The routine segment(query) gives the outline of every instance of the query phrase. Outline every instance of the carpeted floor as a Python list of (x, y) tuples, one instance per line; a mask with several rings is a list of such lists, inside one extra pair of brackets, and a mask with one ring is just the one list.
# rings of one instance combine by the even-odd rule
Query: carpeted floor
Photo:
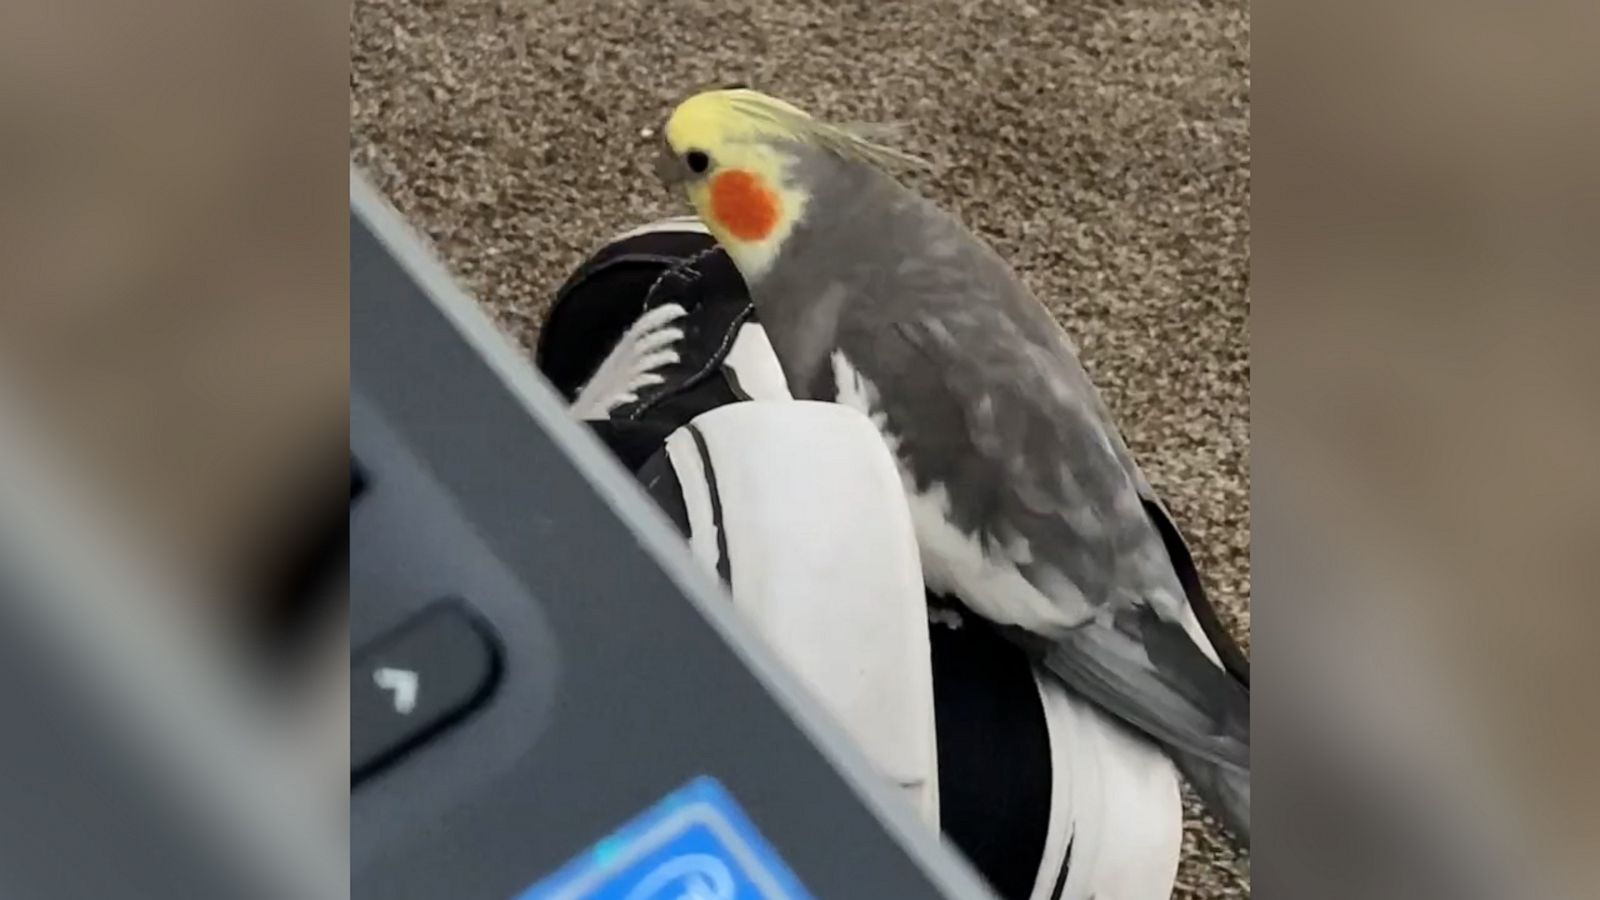
[[(613, 231), (668, 212), (683, 212), (647, 174), (659, 126), (674, 102), (694, 89), (741, 81), (833, 119), (906, 122), (909, 149), (939, 164), (921, 187), (960, 213), (1014, 263), (1070, 330), (1136, 452), (1196, 546), (1208, 587), (1245, 641), (1249, 631), (1248, 358), (1249, 26), (1245, 0), (1031, 0), (951, 0), (763, 3), (752, 0), (355, 0), (352, 32), (352, 157), (436, 244), (450, 265), (511, 333), (530, 346), (553, 289), (585, 254)], [(1249, 895), (1244, 862), (1209, 825), (1189, 826), (1179, 897), (1217, 898)]]

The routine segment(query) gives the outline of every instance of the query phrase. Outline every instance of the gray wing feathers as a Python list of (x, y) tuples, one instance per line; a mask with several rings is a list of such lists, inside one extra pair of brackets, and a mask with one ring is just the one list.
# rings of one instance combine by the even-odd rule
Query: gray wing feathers
[(1245, 844), (1249, 839), (1249, 700), (1247, 691), (1199, 650), (1178, 622), (1178, 606), (1188, 601), (1165, 544), (1145, 505), (1155, 499), (1058, 324), (996, 259), (985, 256), (902, 268), (897, 290), (916, 289), (920, 301), (902, 312), (861, 297), (846, 316), (902, 315), (883, 321), (847, 323), (839, 342), (879, 386), (887, 416), (918, 486), (939, 482), (949, 491), (953, 523), (1012, 557), (1024, 578), (1049, 597), (1063, 576), (1100, 613), (1087, 623), (1049, 637), (1045, 665), (1072, 688), (1164, 746), (1210, 805)]
[[(1078, 693), (1161, 744), (1238, 840), (1249, 844), (1249, 695), (1242, 685), (1211, 661), (1178, 623), (1176, 605), (1188, 602), (1165, 541), (1146, 510), (1142, 479), (1124, 466), (1121, 445), (1096, 405), (1073, 393), (1081, 382), (1058, 362), (1012, 324), (971, 315), (934, 327), (906, 324), (886, 330), (938, 364), (917, 384), (889, 383), (881, 393), (914, 477), (946, 484), (956, 525), (986, 537), (995, 551), (1009, 554), (1025, 578), (1046, 596), (1064, 603), (1058, 579), (1100, 611), (1083, 625), (1045, 636), (1044, 665)], [(943, 394), (948, 407), (923, 398), (921, 414), (910, 406), (925, 394)]]
[[(787, 253), (754, 293), (790, 380), (823, 399), (833, 399), (826, 368), (800, 337), (820, 328), (874, 386), (910, 477), (920, 491), (939, 484), (948, 494), (950, 523), (1013, 563), (1026, 581), (1058, 607), (1087, 603), (1092, 617), (1062, 619), (1080, 625), (1018, 638), (1038, 648), (1065, 684), (1162, 744), (1217, 811), (1248, 841), (1248, 694), (1206, 657), (1177, 622), (1186, 592), (1145, 505), (1153, 496), (1062, 329), (1001, 258), (952, 217), (886, 178), (819, 157), (804, 162), (830, 176), (804, 179), (819, 190), (817, 208), (830, 210), (826, 224), (802, 222)], [(826, 290), (846, 296), (836, 318), (818, 316), (813, 299)]]
[[(1015, 559), (1025, 578), (1046, 593), (1057, 572), (1065, 574), (1091, 603), (1107, 603), (1120, 592), (1161, 598), (1170, 614), (1183, 592), (1144, 513), (1136, 479), (1123, 464), (1118, 445), (1102, 416), (1093, 388), (1063, 346), (1050, 346), (1060, 331), (1047, 317), (1047, 331), (1028, 329), (998, 303), (931, 303), (927, 315), (862, 332), (871, 336), (869, 347), (844, 347), (879, 386), (884, 405), (920, 487), (937, 482), (949, 490), (955, 524), (987, 541), (1005, 545), (1008, 534), (1024, 538), (1029, 552)], [(949, 295), (929, 290), (928, 299)]]

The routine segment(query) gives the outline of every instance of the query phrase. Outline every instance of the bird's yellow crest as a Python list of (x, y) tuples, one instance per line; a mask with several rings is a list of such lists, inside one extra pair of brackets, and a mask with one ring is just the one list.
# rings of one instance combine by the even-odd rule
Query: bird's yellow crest
[(667, 143), (659, 172), (669, 184), (682, 186), (698, 214), (749, 281), (762, 275), (797, 222), (804, 216), (810, 193), (789, 171), (795, 160), (783, 147), (800, 142), (843, 157), (881, 166), (920, 160), (871, 141), (847, 128), (822, 122), (787, 102), (743, 88), (708, 91), (687, 98), (672, 113), (663, 132)]

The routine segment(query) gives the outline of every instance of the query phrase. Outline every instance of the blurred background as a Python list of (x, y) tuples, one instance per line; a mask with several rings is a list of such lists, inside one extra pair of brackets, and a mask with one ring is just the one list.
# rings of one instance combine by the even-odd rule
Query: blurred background
[[(1253, 452), (1258, 664), (1255, 716), (1261, 805), (1259, 857), (1326, 861), (1319, 896), (1595, 896), (1600, 889), (1600, 710), (1592, 639), (1600, 630), (1592, 566), (1600, 543), (1600, 358), (1593, 346), (1600, 329), (1600, 183), (1594, 35), (1600, 34), (1600, 6), (1562, 0), (1523, 7), (1472, 0), (1449, 4), (1260, 4), (1255, 7), (1252, 250)], [(1329, 763), (1338, 763), (1340, 789), (1328, 789)], [(1366, 835), (1363, 843), (1333, 842), (1333, 833)]]
[(21, 2), (0, 9), (0, 635), (0, 703), (8, 712), (0, 734), (0, 892), (12, 896), (243, 896), (247, 882), (274, 896), (321, 896), (348, 891), (344, 848), (348, 744), (344, 565), (348, 410), (346, 7), (298, 0), (283, 4), (165, 0), (139, 6), (93, 1), (70, 4)]
[[(492, 0), (357, 0), (353, 12), (351, 120), (353, 158), (439, 248), (446, 261), (511, 334), (531, 349), (548, 302), (575, 267), (618, 231), (684, 212), (648, 169), (661, 140), (658, 131), (674, 104), (696, 90), (742, 82), (833, 120), (904, 123), (906, 148), (936, 163), (918, 186), (990, 239), (1069, 329), (1150, 476), (1196, 547), (1208, 590), (1242, 642), (1249, 641), (1249, 355), (1248, 351), (1249, 25), (1244, 2), (844, 2), (496, 2)], [(1245, 862), (1213, 827), (1196, 819), (1189, 825), (1179, 897), (1216, 898), (1248, 895)]]
[[(343, 244), (347, 170), (330, 166), (329, 141), (346, 127), (344, 106), (330, 90), (346, 69), (344, 43), (327, 26), (343, 20), (336, 10), (301, 3), (278, 12), (256, 4), (163, 3), (152, 16), (111, 3), (9, 5), (0, 28), (0, 324), (0, 367), (17, 408), (55, 440), (131, 537), (207, 591), (237, 596), (227, 607), (202, 610), (222, 629), (247, 635), (282, 612), (294, 580), (332, 534), (308, 535), (307, 516), (329, 506), (324, 532), (342, 530), (348, 378), (347, 255)], [(323, 143), (288, 139), (301, 132), (324, 135)]]

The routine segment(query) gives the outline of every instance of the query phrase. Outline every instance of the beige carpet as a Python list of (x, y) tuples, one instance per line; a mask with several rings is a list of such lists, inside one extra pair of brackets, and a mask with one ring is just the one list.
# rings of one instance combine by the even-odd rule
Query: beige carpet
[[(1070, 329), (1136, 451), (1195, 545), (1208, 587), (1244, 640), (1249, 632), (1248, 358), (1249, 24), (1244, 0), (904, 2), (661, 2), (657, 0), (355, 0), (352, 39), (352, 155), (410, 218), (433, 238), (448, 262), (512, 334), (529, 345), (555, 286), (607, 234), (678, 208), (647, 173), (657, 128), (675, 100), (697, 88), (745, 82), (832, 118), (905, 122), (910, 149), (940, 164), (921, 186), (960, 213), (1015, 264)], [(1247, 897), (1243, 861), (1208, 826), (1193, 822), (1177, 897)]]

